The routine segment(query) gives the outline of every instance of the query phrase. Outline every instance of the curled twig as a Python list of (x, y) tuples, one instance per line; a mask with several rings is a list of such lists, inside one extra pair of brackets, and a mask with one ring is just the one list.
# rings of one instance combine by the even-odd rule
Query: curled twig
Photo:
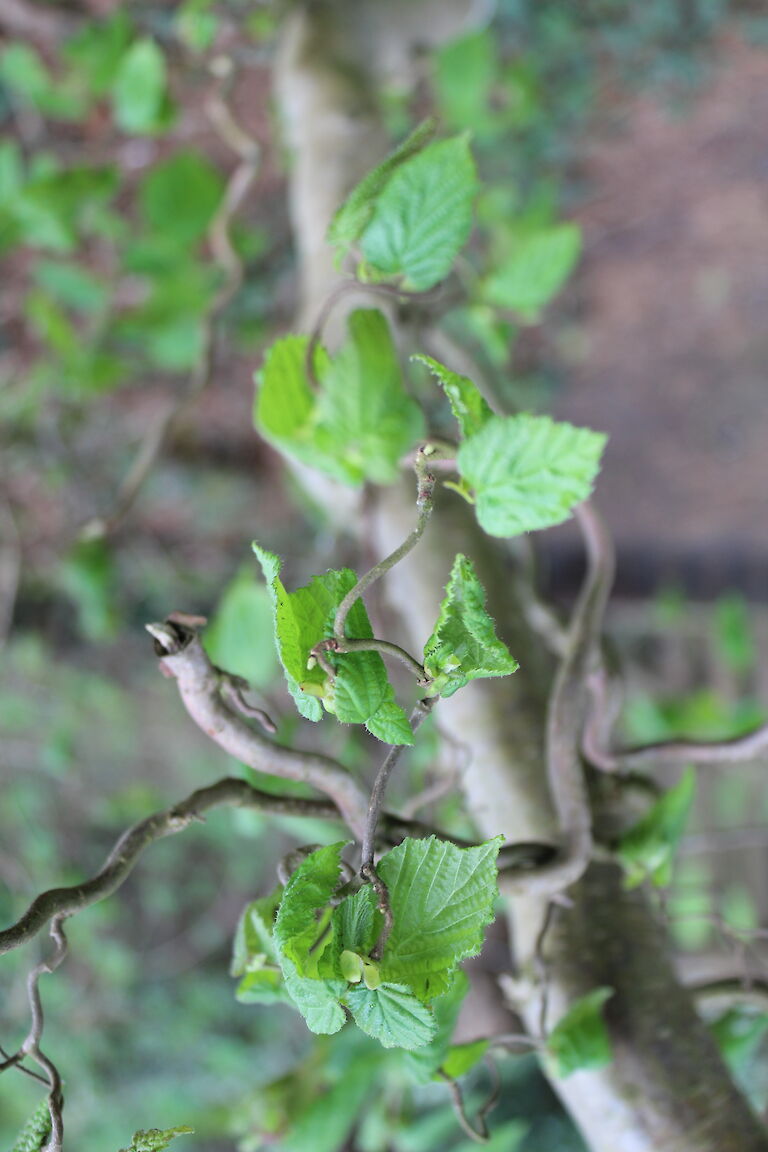
[(500, 1094), (501, 1080), (496, 1063), (491, 1056), (487, 1054), (484, 1061), (491, 1074), (492, 1080), (491, 1092), (486, 1100), (477, 1112), (475, 1126), (469, 1119), (464, 1102), (461, 1087), (458, 1081), (439, 1068), (437, 1075), (446, 1083), (449, 1089), (455, 1114), (463, 1130), (471, 1140), (477, 1143), (484, 1144), (489, 1141), (489, 1134), (486, 1119), (488, 1115), (497, 1104)]

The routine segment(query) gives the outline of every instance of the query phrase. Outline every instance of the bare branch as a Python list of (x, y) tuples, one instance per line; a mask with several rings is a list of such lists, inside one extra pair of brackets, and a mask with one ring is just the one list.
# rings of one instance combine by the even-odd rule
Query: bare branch
[(526, 891), (553, 895), (577, 881), (589, 863), (592, 851), (591, 815), (580, 752), (583, 732), (590, 701), (587, 685), (589, 677), (600, 666), (602, 622), (614, 572), (613, 548), (603, 521), (591, 504), (586, 502), (574, 509), (587, 552), (587, 572), (570, 624), (566, 650), (555, 678), (549, 701), (546, 730), (547, 776), (562, 838), (561, 846), (553, 861), (521, 882)]
[(723, 766), (755, 760), (768, 754), (768, 724), (763, 724), (746, 734), (729, 740), (711, 742), (687, 740), (673, 740), (596, 754), (594, 749), (589, 749), (589, 759), (594, 766), (607, 771), (626, 772), (642, 768), (693, 764), (697, 766)]
[(221, 696), (221, 674), (211, 663), (194, 629), (170, 618), (166, 623), (147, 626), (156, 640), (156, 651), (161, 657), (161, 671), (176, 679), (179, 692), (186, 710), (202, 731), (229, 754), (254, 769), (306, 783), (330, 797), (356, 837), (362, 836), (367, 808), (367, 795), (350, 774), (337, 761), (321, 754), (288, 749), (274, 743), (248, 725), (241, 716), (230, 708)]
[(206, 812), (225, 806), (231, 806), (289, 815), (338, 818), (338, 810), (334, 804), (326, 800), (272, 795), (258, 790), (242, 779), (227, 777), (194, 792), (178, 804), (139, 821), (121, 835), (99, 872), (92, 878), (74, 886), (50, 889), (38, 896), (15, 924), (0, 933), (0, 955), (28, 942), (53, 918), (70, 916), (109, 896), (120, 887), (130, 874), (144, 850), (157, 840), (184, 830), (193, 822), (202, 820)]

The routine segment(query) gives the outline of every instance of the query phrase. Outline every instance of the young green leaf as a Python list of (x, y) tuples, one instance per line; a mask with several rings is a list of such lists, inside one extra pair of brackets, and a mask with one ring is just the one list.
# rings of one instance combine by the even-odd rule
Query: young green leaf
[(469, 988), (469, 980), (463, 971), (458, 969), (447, 992), (435, 999), (431, 1006), (434, 1014), (435, 1026), (435, 1033), (429, 1044), (410, 1054), (406, 1059), (406, 1065), (419, 1083), (428, 1083), (444, 1065), (449, 1053), (450, 1043), (456, 1024), (461, 1006)]
[(429, 692), (449, 697), (472, 679), (508, 675), (517, 669), (518, 665), (503, 642), (496, 637), (493, 621), (485, 609), (485, 593), (469, 558), (457, 554), (435, 628), (424, 649), (424, 665), (426, 673), (434, 680)]
[(339, 249), (339, 255), (343, 256), (349, 248), (361, 235), (373, 212), (376, 200), (394, 171), (423, 148), (434, 135), (436, 126), (434, 120), (428, 119), (420, 124), (385, 160), (365, 176), (349, 195), (345, 202), (332, 219), (327, 236), (328, 242)]
[(576, 1000), (551, 1031), (548, 1038), (546, 1050), (556, 1076), (565, 1077), (576, 1071), (600, 1068), (611, 1062), (612, 1052), (610, 1040), (602, 1014), (603, 1005), (613, 994), (613, 988), (599, 987)]
[(334, 929), (344, 949), (361, 956), (368, 956), (378, 936), (383, 920), (382, 916), (377, 910), (377, 898), (371, 885), (366, 885), (347, 898), (333, 911)]
[(294, 1005), (304, 1018), (310, 1031), (319, 1034), (332, 1034), (339, 1031), (346, 1021), (346, 1015), (340, 1003), (349, 986), (344, 980), (306, 978), (299, 975), (290, 960), (284, 958), (282, 962), (286, 989)]
[(346, 1001), (358, 1026), (371, 1037), (379, 1040), (383, 1047), (411, 1049), (418, 1048), (429, 1043), (435, 1033), (435, 1023), (432, 1012), (414, 996), (408, 987), (394, 983), (383, 983), (378, 988), (372, 989), (362, 985), (348, 987)]
[(469, 378), (453, 372), (431, 357), (419, 354), (411, 358), (425, 365), (441, 384), (449, 400), (454, 415), (459, 425), (462, 436), (467, 437), (479, 431), (493, 414), (491, 409), (476, 386)]
[(346, 845), (344, 841), (314, 850), (292, 874), (285, 887), (274, 925), (274, 939), (281, 962), (287, 958), (300, 976), (320, 977), (319, 965), (326, 951), (336, 945), (336, 954), (341, 952), (340, 942), (335, 938), (330, 900), (338, 885), (341, 866), (341, 849)]
[(423, 419), (420, 409), (405, 391), (399, 360), (387, 321), (379, 310), (357, 309), (348, 317), (348, 338), (323, 375), (321, 392), (318, 400), (316, 441), (325, 455), (336, 457), (351, 483), (360, 483), (366, 479), (379, 484), (391, 483), (396, 479), (401, 458), (423, 434)]
[(253, 687), (264, 688), (273, 680), (277, 667), (273, 637), (272, 610), (269, 591), (255, 577), (253, 571), (242, 569), (224, 589), (212, 618), (204, 633), (204, 646), (211, 660), (226, 671), (245, 678)]
[(196, 244), (203, 238), (220, 202), (223, 191), (223, 181), (218, 171), (202, 154), (191, 151), (180, 151), (153, 167), (139, 185), (138, 194), (139, 208), (148, 228), (158, 235), (170, 248), (187, 249)]
[(457, 1045), (451, 1046), (442, 1065), (441, 1070), (450, 1078), (457, 1079), (466, 1074), (482, 1059), (488, 1049), (490, 1041), (483, 1038), (478, 1040)]
[(694, 768), (688, 768), (683, 774), (677, 784), (664, 793), (645, 814), (624, 836), (619, 845), (617, 854), (626, 871), (625, 883), (628, 888), (635, 887), (649, 877), (655, 886), (667, 886), (671, 880), (672, 866), (675, 852), (684, 832), (694, 799), (696, 779)]
[(20, 1133), (10, 1152), (42, 1152), (51, 1132), (51, 1125), (50, 1112), (46, 1098), (38, 1106)]
[(317, 393), (311, 388), (306, 375), (306, 337), (288, 336), (276, 342), (268, 352), (260, 377), (260, 385), (255, 402), (254, 417), (257, 429), (283, 452), (348, 484), (358, 485), (367, 480), (377, 483), (390, 483), (397, 477), (400, 459), (424, 433), (422, 412), (405, 390), (397, 354), (386, 319), (378, 310), (355, 310), (348, 319), (348, 338), (333, 360), (319, 347), (316, 354), (314, 371), (321, 385)]
[(235, 997), (238, 1002), (246, 1004), (256, 1003), (270, 1005), (277, 1003), (286, 1003), (293, 1004), (293, 999), (289, 996), (281, 969), (265, 966), (264, 968), (247, 972), (240, 981), (235, 993)]
[(494, 536), (513, 536), (528, 531), (550, 527), (567, 519), (573, 507), (590, 495), (606, 439), (604, 434), (554, 421), (550, 417), (522, 414), (510, 417), (491, 416), (479, 431), (466, 439), (460, 446), (457, 458), (459, 473), (475, 494), (477, 520), (485, 531)]
[(231, 976), (241, 976), (248, 972), (262, 970), (265, 959), (276, 964), (279, 960), (273, 936), (275, 918), (283, 896), (283, 886), (278, 886), (269, 896), (253, 901), (245, 907), (239, 919), (233, 944), (233, 954), (230, 969)]
[(461, 136), (433, 143), (397, 168), (377, 198), (372, 216), (361, 237), (362, 252), (371, 271), (378, 277), (402, 277), (406, 288), (418, 291), (428, 290), (448, 274), (456, 256), (468, 238), (472, 227), (472, 206), (477, 184), (474, 164), (466, 136)]
[(557, 293), (573, 271), (581, 251), (581, 232), (579, 227), (571, 222), (553, 226), (541, 227), (520, 236), (511, 253), (500, 268), (489, 276), (482, 288), (483, 298), (495, 306), (511, 310), (530, 321), (536, 320), (542, 310)]
[(178, 1135), (191, 1134), (195, 1131), (187, 1126), (179, 1126), (169, 1129), (161, 1130), (155, 1129), (136, 1132), (128, 1149), (121, 1149), (121, 1152), (162, 1152)]
[[(306, 718), (316, 721), (322, 717), (321, 700), (328, 711), (334, 712), (340, 722), (365, 724), (371, 733), (388, 743), (413, 744), (413, 734), (405, 714), (395, 700), (382, 658), (376, 651), (336, 655), (336, 673), (332, 682), (318, 663), (308, 668), (310, 653), (316, 644), (332, 635), (335, 614), (345, 595), (357, 582), (357, 576), (350, 569), (332, 570), (313, 578), (309, 585), (288, 593), (279, 578), (280, 564), (278, 557), (254, 543), (253, 548), (260, 562), (271, 593), (276, 643), (288, 686), (299, 710)], [(357, 600), (347, 616), (347, 633), (352, 639), (371, 639), (373, 632), (362, 600)]]
[(166, 96), (166, 61), (162, 51), (154, 39), (147, 37), (136, 41), (123, 57), (114, 79), (112, 90), (113, 109), (116, 123), (124, 132), (137, 133), (153, 133), (161, 125)]
[(430, 1000), (448, 990), (455, 967), (464, 958), (477, 954), (482, 947), (483, 929), (493, 920), (497, 870), (495, 861), (503, 838), (499, 836), (479, 846), (463, 849), (434, 837), (421, 840), (407, 839), (383, 856), (376, 869), (387, 888), (394, 922), (384, 950), (381, 965), (382, 978), (386, 981), (405, 984), (421, 999)]

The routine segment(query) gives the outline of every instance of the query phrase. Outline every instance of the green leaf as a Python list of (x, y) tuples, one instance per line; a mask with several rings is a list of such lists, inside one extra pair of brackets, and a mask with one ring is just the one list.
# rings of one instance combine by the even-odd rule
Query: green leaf
[(600, 1068), (610, 1063), (612, 1059), (611, 1043), (602, 1014), (603, 1005), (615, 992), (610, 987), (599, 987), (576, 1000), (551, 1031), (547, 1041), (546, 1050), (555, 1074), (560, 1077), (565, 1077), (576, 1071)]
[(457, 459), (460, 475), (474, 492), (478, 522), (485, 531), (494, 536), (513, 536), (528, 531), (550, 527), (567, 519), (573, 507), (590, 496), (606, 440), (605, 434), (553, 421), (550, 417), (522, 414), (510, 417), (491, 416), (480, 431), (467, 438), (460, 446)]
[(122, 7), (117, 9), (109, 16), (101, 16), (98, 20), (84, 26), (64, 45), (63, 53), (69, 65), (95, 96), (103, 96), (110, 90), (124, 54), (129, 48), (134, 30), (128, 13)]
[(487, 28), (449, 42), (435, 54), (435, 80), (436, 96), (442, 119), (453, 129), (471, 129), (479, 140), (492, 133), (493, 121), (491, 98), (496, 71), (497, 51), (492, 30)]
[(463, 971), (458, 970), (447, 992), (435, 999), (432, 1005), (435, 1023), (435, 1033), (430, 1043), (407, 1057), (406, 1066), (419, 1083), (429, 1083), (444, 1065), (449, 1053), (450, 1043), (456, 1024), (462, 1003), (469, 989), (469, 980)]
[(708, 1026), (715, 1040), (732, 1073), (737, 1076), (742, 1075), (753, 1059), (758, 1046), (768, 1030), (768, 1013), (751, 1011), (745, 1006), (731, 1008)]
[(384, 981), (406, 984), (422, 999), (431, 999), (449, 989), (452, 974), (458, 962), (481, 951), (483, 930), (494, 918), (494, 903), (496, 896), (496, 857), (503, 838), (499, 836), (479, 846), (463, 849), (434, 837), (419, 840), (407, 839), (383, 856), (377, 867), (378, 874), (387, 887), (394, 924), (385, 946), (381, 967)]
[(468, 239), (472, 226), (472, 205), (477, 185), (474, 164), (466, 137), (461, 136), (432, 144), (397, 168), (377, 199), (373, 214), (362, 235), (361, 245), (364, 258), (375, 276), (403, 277), (406, 287), (418, 291), (428, 290), (448, 274), (458, 253)]
[(459, 425), (462, 436), (467, 437), (480, 430), (493, 414), (491, 409), (476, 386), (469, 378), (453, 372), (431, 357), (424, 355), (416, 355), (411, 358), (425, 365), (441, 384), (449, 400), (454, 415)]
[(442, 1070), (445, 1074), (453, 1079), (458, 1079), (470, 1071), (483, 1057), (488, 1049), (490, 1041), (485, 1038), (451, 1047), (442, 1065)]
[(361, 985), (348, 988), (346, 1000), (356, 1022), (363, 1032), (380, 1041), (384, 1048), (397, 1047), (407, 1049), (419, 1048), (429, 1043), (435, 1033), (435, 1023), (432, 1012), (414, 996), (408, 987), (394, 983), (384, 983), (374, 990)]
[[(316, 585), (317, 600), (308, 595), (297, 599), (297, 593), (289, 594), (279, 578), (281, 563), (279, 558), (254, 542), (252, 547), (261, 565), (271, 598), (275, 639), (278, 655), (284, 670), (288, 686), (300, 713), (310, 720), (319, 721), (322, 715), (322, 708), (316, 695), (301, 688), (300, 682), (308, 688), (316, 684), (319, 689), (318, 696), (324, 691), (323, 680), (306, 669), (309, 651), (323, 636), (328, 613), (327, 604), (322, 610), (319, 603), (322, 585)], [(315, 580), (311, 586), (303, 591), (307, 592), (315, 586)]]
[(334, 930), (344, 949), (360, 956), (368, 956), (377, 938), (384, 919), (377, 910), (377, 898), (371, 885), (365, 885), (352, 895), (347, 897), (333, 912)]
[(348, 319), (349, 338), (332, 361), (322, 347), (317, 350), (314, 369), (321, 385), (318, 393), (313, 392), (306, 375), (307, 338), (291, 335), (276, 342), (269, 351), (259, 378), (254, 414), (256, 429), (283, 452), (346, 483), (357, 486), (367, 480), (377, 483), (390, 483), (397, 477), (400, 459), (424, 433), (421, 411), (405, 390), (401, 370), (387, 322), (380, 312), (373, 310), (355, 310)]
[(79, 265), (48, 260), (41, 260), (34, 265), (33, 274), (35, 281), (57, 301), (67, 307), (86, 314), (96, 312), (103, 308), (107, 301), (107, 289), (101, 281), (85, 268)]
[(490, 275), (482, 287), (482, 296), (489, 303), (515, 312), (528, 320), (535, 320), (542, 310), (559, 291), (574, 269), (581, 252), (581, 230), (575, 223), (565, 223), (554, 226), (541, 228), (522, 234), (501, 268)]
[(136, 41), (123, 57), (114, 79), (112, 94), (114, 116), (119, 129), (129, 133), (152, 133), (162, 127), (163, 113), (166, 106), (166, 61), (162, 51), (154, 39), (147, 37)]
[(40, 1103), (20, 1133), (10, 1152), (42, 1152), (51, 1132), (51, 1122), (47, 1098)]
[(243, 568), (226, 587), (204, 635), (204, 646), (211, 660), (218, 666), (245, 679), (254, 687), (264, 688), (273, 680), (277, 666), (273, 636), (272, 610), (269, 591), (255, 580), (252, 572)]
[(241, 976), (248, 972), (261, 970), (265, 960), (278, 963), (278, 955), (273, 936), (275, 918), (283, 896), (283, 887), (279, 886), (269, 896), (250, 902), (244, 909), (238, 922), (233, 945), (233, 955), (230, 970), (231, 976)]
[(435, 628), (424, 649), (424, 669), (434, 682), (430, 689), (431, 693), (449, 697), (472, 679), (507, 675), (516, 671), (518, 665), (503, 642), (496, 635), (493, 621), (485, 609), (485, 593), (470, 560), (459, 553), (455, 559), (451, 575)]
[(413, 156), (418, 154), (435, 133), (435, 120), (429, 119), (420, 124), (385, 160), (365, 176), (361, 182), (354, 188), (343, 205), (336, 212), (329, 227), (327, 237), (329, 243), (338, 247), (342, 256), (361, 235), (373, 212), (376, 201), (394, 171)]
[(332, 1034), (340, 1030), (346, 1021), (346, 1016), (340, 1002), (348, 987), (345, 981), (301, 977), (288, 959), (282, 960), (286, 988), (294, 1005), (300, 1012), (311, 1031), (318, 1034)]
[(423, 419), (420, 409), (405, 391), (399, 360), (387, 321), (379, 310), (357, 309), (348, 317), (348, 339), (328, 366), (323, 376), (317, 411), (317, 441), (326, 456), (334, 455), (350, 483), (361, 483), (366, 479), (378, 484), (389, 484), (398, 477), (400, 459), (423, 433)]
[[(332, 636), (336, 612), (344, 597), (358, 581), (355, 573), (348, 569), (332, 570), (314, 578), (307, 586), (288, 593), (279, 578), (280, 560), (254, 542), (253, 548), (261, 564), (271, 594), (277, 647), (289, 689), (302, 715), (314, 721), (322, 717), (320, 699), (328, 710), (334, 712), (340, 722), (365, 724), (374, 735), (391, 743), (413, 743), (413, 735), (404, 712), (395, 701), (382, 658), (376, 651), (336, 655), (336, 674), (332, 683), (320, 666), (307, 667), (311, 650), (322, 640)], [(348, 614), (346, 627), (349, 638), (370, 639), (373, 633), (363, 601), (357, 600)]]
[(121, 1149), (121, 1152), (162, 1152), (177, 1136), (185, 1134), (192, 1134), (195, 1130), (187, 1126), (179, 1126), (163, 1130), (155, 1129), (136, 1132), (128, 1149)]
[(347, 843), (343, 841), (315, 850), (303, 861), (291, 876), (284, 889), (281, 903), (275, 920), (274, 937), (281, 961), (287, 958), (295, 968), (298, 976), (320, 977), (319, 964), (326, 950), (337, 944), (336, 952), (340, 954), (341, 944), (335, 937), (332, 913), (329, 903), (338, 885), (341, 868), (341, 850)]
[(660, 797), (639, 821), (624, 835), (617, 849), (617, 854), (626, 871), (625, 883), (628, 888), (634, 887), (649, 878), (656, 886), (666, 886), (670, 883), (672, 866), (675, 852), (685, 830), (694, 799), (696, 779), (694, 768), (688, 768), (677, 783)]
[(269, 1005), (280, 1003), (286, 1003), (293, 1004), (293, 999), (289, 996), (281, 970), (270, 967), (265, 967), (245, 974), (240, 981), (236, 990), (235, 997), (238, 1002), (247, 1004), (254, 1003)]
[(223, 191), (223, 181), (218, 171), (202, 154), (191, 151), (181, 151), (153, 167), (138, 186), (138, 198), (139, 208), (148, 228), (157, 233), (170, 246), (187, 249), (195, 245), (203, 238), (220, 203)]

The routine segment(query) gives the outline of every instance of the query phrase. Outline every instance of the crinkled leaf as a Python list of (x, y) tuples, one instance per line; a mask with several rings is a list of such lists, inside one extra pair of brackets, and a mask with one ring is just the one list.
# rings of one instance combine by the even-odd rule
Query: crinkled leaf
[[(358, 580), (350, 569), (332, 570), (313, 578), (307, 586), (288, 593), (279, 578), (280, 564), (278, 557), (254, 543), (253, 548), (260, 562), (271, 593), (277, 648), (289, 688), (302, 715), (312, 720), (320, 720), (322, 713), (320, 701), (343, 723), (364, 723), (373, 734), (389, 743), (413, 743), (413, 735), (406, 716), (395, 700), (382, 658), (376, 651), (335, 655), (336, 675), (331, 683), (320, 665), (308, 668), (307, 664), (312, 648), (322, 640), (332, 636), (334, 617), (344, 597)], [(357, 599), (347, 617), (346, 630), (349, 638), (370, 639), (373, 634), (363, 601)]]
[(494, 903), (496, 896), (496, 858), (503, 838), (499, 836), (479, 846), (463, 849), (434, 837), (419, 840), (407, 839), (383, 856), (376, 869), (387, 888), (394, 921), (380, 965), (384, 981), (407, 984), (421, 999), (430, 1000), (448, 990), (453, 972), (458, 962), (481, 951), (483, 930), (494, 918)]
[(696, 779), (694, 768), (688, 768), (677, 783), (660, 797), (637, 823), (623, 836), (618, 849), (618, 856), (626, 871), (625, 883), (627, 887), (635, 887), (649, 877), (656, 886), (665, 886), (670, 883), (674, 854), (685, 830), (694, 799)]
[(379, 1040), (383, 1047), (412, 1049), (421, 1047), (429, 1043), (435, 1033), (435, 1022), (432, 1012), (414, 996), (408, 987), (394, 983), (384, 983), (374, 990), (361, 985), (348, 987), (346, 999), (355, 1021), (362, 1030), (372, 1037)]
[(154, 132), (161, 125), (166, 96), (166, 61), (162, 51), (154, 39), (147, 37), (136, 41), (123, 57), (114, 79), (112, 90), (113, 111), (117, 125), (125, 132), (138, 133)]
[(139, 1131), (134, 1135), (129, 1148), (120, 1150), (122, 1152), (162, 1152), (179, 1135), (194, 1133), (194, 1129), (187, 1126), (178, 1126), (173, 1128), (162, 1130), (156, 1129)]
[(417, 154), (434, 135), (436, 125), (434, 120), (428, 119), (420, 124), (384, 161), (366, 175), (352, 191), (345, 202), (332, 218), (327, 237), (329, 243), (338, 247), (342, 256), (359, 237), (369, 220), (378, 197), (395, 170), (413, 156)]
[(49, 1137), (51, 1130), (50, 1112), (46, 1098), (38, 1106), (20, 1133), (10, 1152), (41, 1152)]
[(254, 414), (257, 429), (283, 452), (346, 483), (357, 486), (367, 480), (377, 483), (391, 483), (398, 473), (399, 461), (424, 432), (422, 412), (405, 390), (399, 362), (386, 319), (379, 311), (358, 309), (348, 319), (348, 338), (332, 360), (321, 347), (316, 351), (315, 370), (320, 389), (314, 391), (306, 377), (306, 337), (288, 336), (276, 342), (269, 351), (259, 378)]
[(281, 962), (287, 958), (299, 976), (319, 977), (318, 966), (326, 950), (337, 943), (337, 952), (341, 951), (340, 943), (335, 940), (331, 908), (329, 902), (338, 885), (341, 868), (341, 849), (346, 845), (344, 841), (314, 850), (292, 874), (285, 887), (274, 925), (274, 939)]
[(567, 519), (573, 507), (590, 495), (606, 440), (605, 434), (553, 421), (550, 417), (523, 414), (510, 417), (492, 416), (479, 431), (460, 444), (457, 459), (459, 472), (474, 494), (478, 523), (492, 536), (512, 536), (528, 531), (550, 527)]
[(611, 987), (599, 987), (576, 1000), (551, 1031), (547, 1041), (546, 1050), (556, 1076), (565, 1077), (576, 1071), (600, 1068), (611, 1062), (612, 1052), (610, 1040), (602, 1014), (603, 1005), (614, 993)]
[(579, 227), (571, 222), (548, 227), (542, 227), (521, 235), (501, 267), (489, 276), (482, 288), (483, 297), (491, 304), (514, 311), (526, 319), (535, 320), (543, 309), (557, 293), (573, 271), (581, 251), (581, 232)]
[(455, 1028), (461, 1006), (469, 988), (469, 980), (463, 971), (458, 969), (448, 991), (433, 1001), (432, 1007), (435, 1023), (435, 1034), (427, 1046), (421, 1048), (407, 1057), (406, 1064), (409, 1070), (420, 1083), (428, 1083), (443, 1066), (449, 1052), (451, 1038)]
[(485, 609), (485, 593), (470, 560), (459, 553), (455, 559), (451, 575), (435, 628), (424, 649), (424, 668), (434, 682), (429, 691), (448, 697), (473, 679), (506, 675), (514, 672), (519, 667), (505, 645), (496, 635), (493, 621)]
[(382, 916), (377, 910), (376, 894), (370, 885), (365, 885), (352, 895), (346, 898), (333, 912), (334, 930), (342, 944), (343, 948), (362, 956), (369, 954), (378, 936), (382, 923)]
[(375, 275), (387, 277), (402, 277), (406, 286), (417, 291), (428, 290), (448, 274), (458, 253), (468, 238), (472, 227), (472, 206), (477, 184), (474, 164), (466, 136), (460, 136), (431, 144), (397, 168), (377, 199), (373, 214), (362, 235), (361, 246), (365, 260)]
[(431, 357), (419, 354), (412, 357), (413, 360), (423, 363), (437, 379), (443, 388), (449, 400), (453, 414), (459, 425), (462, 436), (467, 437), (481, 429), (493, 413), (477, 387), (469, 378), (455, 373)]
[(346, 1021), (346, 1017), (340, 1001), (349, 986), (343, 980), (319, 979), (301, 977), (289, 960), (283, 959), (283, 971), (286, 988), (294, 1005), (300, 1012), (311, 1031), (318, 1034), (332, 1034), (340, 1030)]

